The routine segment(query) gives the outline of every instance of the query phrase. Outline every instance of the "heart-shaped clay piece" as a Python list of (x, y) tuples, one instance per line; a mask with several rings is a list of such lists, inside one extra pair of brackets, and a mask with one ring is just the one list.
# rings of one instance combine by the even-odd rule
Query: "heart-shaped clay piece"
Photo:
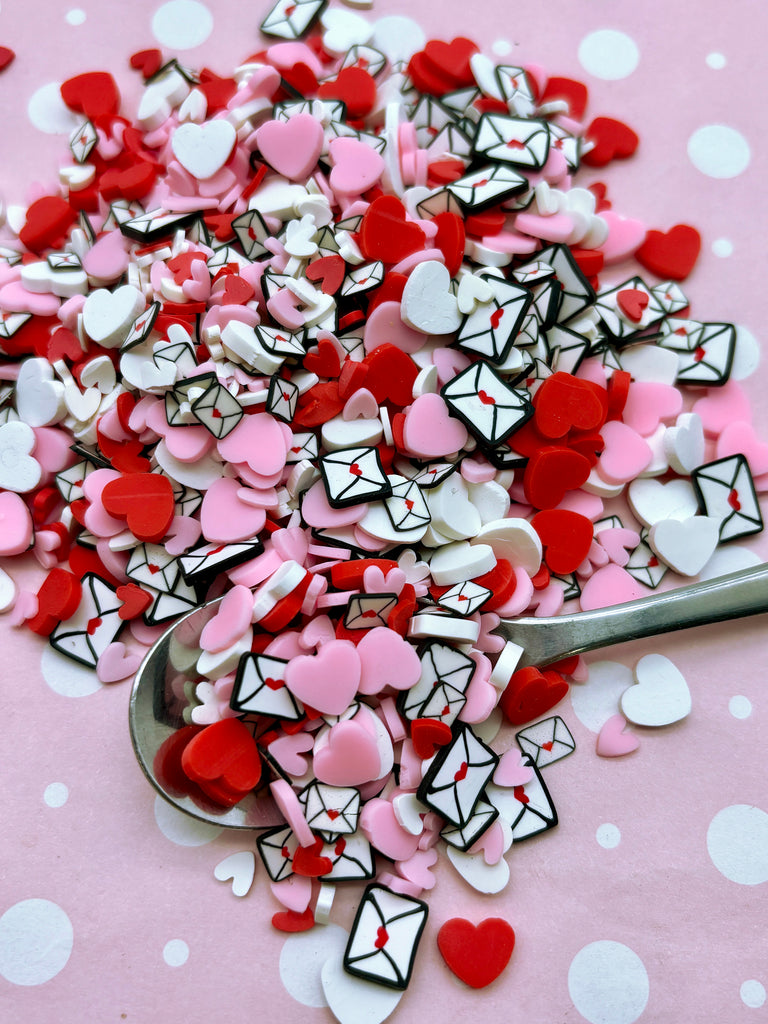
[(628, 489), (629, 502), (635, 515), (645, 526), (650, 527), (656, 523), (666, 519), (684, 520), (694, 515), (699, 507), (695, 492), (690, 482), (686, 480), (672, 480), (666, 483), (647, 478), (632, 481)]
[[(412, 354), (424, 347), (427, 339), (423, 333), (412, 329), (402, 319), (400, 301), (383, 301), (370, 311), (365, 328), (364, 340), (366, 351), (371, 354), (369, 359), (374, 359), (379, 348), (385, 345), (396, 348), (403, 353)], [(408, 370), (417, 371), (410, 374), (411, 389), (396, 404), (403, 406), (408, 404), (413, 399), (412, 386), (418, 371), (412, 359)], [(378, 398), (378, 394), (368, 379), (365, 384)]]
[(623, 756), (636, 750), (639, 746), (639, 740), (635, 735), (624, 731), (627, 725), (627, 721), (622, 714), (614, 714), (603, 724), (596, 741), (596, 752), (599, 756), (607, 758)]
[(418, 681), (421, 673), (421, 663), (414, 647), (393, 630), (385, 627), (376, 627), (367, 631), (356, 648), (361, 664), (361, 673), (358, 691), (363, 694), (376, 694), (386, 686), (390, 686), (397, 690), (408, 689)]
[(41, 465), (30, 455), (35, 449), (37, 441), (33, 429), (22, 421), (10, 421), (0, 425), (0, 488), (17, 493), (27, 493), (35, 489), (40, 483), (42, 476)]
[(270, 120), (262, 124), (256, 131), (256, 142), (264, 160), (280, 174), (293, 181), (305, 181), (314, 169), (323, 147), (324, 139), (323, 126), (309, 113), (300, 113), (291, 117), (288, 121)]
[(619, 262), (633, 254), (646, 238), (646, 227), (642, 222), (636, 219), (622, 217), (611, 210), (604, 210), (600, 215), (607, 224), (609, 229), (608, 238), (599, 248), (602, 252), (606, 263)]
[(10, 65), (15, 58), (15, 52), (7, 46), (0, 46), (0, 72)]
[(266, 520), (266, 513), (263, 508), (255, 507), (241, 500), (240, 495), (241, 487), (238, 481), (227, 476), (213, 482), (205, 493), (201, 507), (200, 514), (203, 535), (209, 543), (223, 544), (247, 540), (261, 531)]
[(199, 180), (206, 180), (211, 178), (225, 165), (231, 154), (236, 140), (236, 131), (232, 124), (223, 118), (199, 124), (188, 122), (179, 126), (174, 132), (171, 138), (171, 147), (174, 155), (181, 165), (194, 177)]
[(228, 718), (207, 726), (186, 745), (181, 756), (181, 766), (186, 775), (200, 786), (211, 799), (223, 806), (233, 806), (257, 785), (261, 776), (261, 761), (257, 745), (248, 728), (237, 718)]
[(324, 294), (334, 295), (341, 286), (346, 273), (346, 266), (343, 260), (336, 252), (310, 262), (305, 269), (305, 277), (314, 284), (319, 284)]
[(554, 708), (568, 693), (569, 684), (559, 673), (553, 670), (542, 671), (533, 667), (520, 669), (513, 674), (500, 700), (500, 706), (506, 719), (514, 725), (523, 725), (539, 717)]
[(672, 419), (678, 415), (682, 408), (682, 395), (675, 387), (661, 383), (646, 381), (636, 381), (631, 384), (622, 414), (623, 423), (644, 436), (648, 436), (656, 430), (660, 422)]
[(618, 308), (622, 314), (634, 323), (640, 323), (650, 300), (648, 293), (639, 289), (623, 289), (617, 293), (616, 299)]
[[(751, 423), (742, 420), (730, 423), (724, 428), (717, 441), (716, 448), (716, 458), (720, 459), (739, 454), (743, 454), (747, 460), (753, 477), (760, 477), (768, 472), (768, 445), (760, 441)], [(703, 464), (703, 458), (696, 465)], [(682, 415), (679, 420), (683, 419)]]
[(611, 563), (599, 569), (587, 580), (583, 583), (580, 604), (583, 611), (589, 611), (621, 604), (647, 596), (647, 589), (623, 568), (618, 565)]
[(130, 284), (125, 284), (113, 291), (106, 289), (98, 289), (90, 293), (86, 299), (82, 311), (84, 331), (93, 342), (103, 348), (118, 348), (127, 336), (133, 321), (145, 309), (145, 300), (143, 294)]
[(324, 714), (339, 715), (346, 710), (357, 691), (361, 678), (361, 660), (354, 644), (346, 640), (335, 640), (322, 645), (317, 655), (302, 655), (291, 660), (286, 669), (285, 676), (287, 688), (300, 700)]
[(130, 654), (123, 643), (116, 641), (107, 646), (99, 656), (96, 668), (97, 676), (102, 683), (110, 683), (120, 681), (133, 676), (141, 664), (142, 656), (138, 654)]
[(431, 869), (437, 863), (438, 853), (436, 849), (431, 848), (424, 850), (417, 850), (408, 860), (396, 862), (397, 875), (423, 890), (433, 889), (436, 882), (436, 876)]
[(522, 760), (522, 752), (516, 748), (510, 748), (501, 755), (493, 776), (493, 781), (496, 785), (509, 788), (513, 788), (517, 786), (524, 786), (534, 778), (534, 770)]
[(26, 220), (19, 233), (19, 239), (28, 250), (39, 253), (43, 249), (56, 247), (64, 241), (67, 232), (76, 218), (76, 212), (65, 199), (57, 196), (45, 196), (31, 203), (26, 212)]
[(273, 894), (283, 906), (297, 914), (301, 914), (308, 908), (312, 895), (312, 883), (309, 877), (293, 874), (277, 882), (270, 882), (270, 888)]
[(277, 912), (272, 916), (271, 921), (273, 927), (280, 931), (292, 934), (310, 930), (315, 924), (314, 914), (311, 908), (307, 907), (301, 914), (291, 910)]
[[(664, 452), (671, 468), (682, 475), (687, 475), (705, 462), (705, 440), (702, 421), (699, 416), (693, 413), (683, 413), (677, 419), (675, 426), (667, 428), (663, 437)], [(765, 465), (768, 470), (768, 446), (764, 446), (766, 453)], [(743, 448), (739, 447), (735, 451), (743, 452)]]
[(496, 863), (491, 865), (487, 863), (482, 852), (475, 853), (463, 852), (449, 845), (446, 850), (449, 859), (455, 869), (467, 883), (477, 891), (486, 894), (495, 894), (500, 892), (508, 885), (510, 874), (507, 860), (503, 857)]
[(635, 257), (640, 264), (660, 278), (678, 281), (684, 280), (694, 268), (701, 249), (701, 236), (694, 227), (679, 223), (667, 231), (649, 230), (643, 243), (635, 252)]
[(377, 778), (381, 775), (381, 758), (378, 747), (377, 740), (365, 726), (353, 720), (346, 720), (333, 725), (328, 732), (322, 745), (318, 741), (315, 745), (313, 760), (313, 768), (316, 776), (321, 782), (336, 786), (358, 786)]
[(200, 636), (200, 646), (203, 651), (220, 652), (233, 645), (250, 628), (253, 609), (253, 594), (249, 588), (239, 585), (226, 593), (213, 618), (206, 623)]
[(653, 457), (651, 448), (644, 438), (629, 426), (619, 420), (610, 420), (601, 427), (601, 435), (605, 444), (597, 464), (598, 475), (607, 483), (616, 485), (625, 483), (635, 479), (651, 464)]
[(704, 567), (714, 552), (719, 542), (720, 520), (714, 517), (694, 516), (684, 520), (668, 519), (654, 524), (649, 531), (648, 538), (649, 545), (658, 557), (673, 570), (686, 577), (696, 576)]
[(158, 543), (165, 536), (174, 516), (175, 507), (172, 484), (168, 478), (158, 474), (136, 473), (110, 480), (101, 492), (101, 501), (106, 512), (115, 518), (126, 520), (128, 528), (140, 542)]
[(445, 922), (438, 932), (437, 941), (440, 952), (450, 970), (461, 980), (473, 988), (483, 988), (495, 980), (507, 966), (515, 947), (515, 932), (507, 922), (500, 918), (488, 918), (475, 925), (463, 918), (454, 918)]
[(351, 196), (360, 195), (370, 189), (377, 183), (385, 168), (384, 160), (378, 152), (366, 143), (352, 137), (340, 137), (332, 140), (329, 145), (329, 155), (332, 166), (329, 180), (331, 188), (336, 194)]
[(256, 413), (242, 418), (235, 428), (217, 443), (219, 454), (226, 460), (233, 463), (247, 463), (254, 472), (264, 476), (270, 476), (281, 471), (284, 466), (289, 442), (279, 421), (267, 413)]
[(529, 459), (524, 472), (523, 482), (526, 501), (538, 509), (551, 509), (560, 504), (568, 491), (580, 487), (587, 479), (592, 468), (587, 457), (576, 451), (563, 447), (549, 446), (537, 450)]
[(450, 275), (444, 264), (435, 260), (428, 260), (418, 264), (411, 273), (404, 288), (401, 304), (401, 317), (410, 327), (427, 335), (440, 335), (449, 334), (458, 330), (462, 319), (455, 296), (450, 289)]
[(367, 801), (362, 809), (359, 821), (359, 827), (371, 844), (386, 857), (396, 861), (406, 861), (417, 851), (420, 837), (406, 830), (398, 821), (392, 803), (386, 799), (376, 797)]
[(417, 718), (411, 722), (411, 739), (415, 753), (423, 760), (433, 757), (437, 748), (450, 743), (452, 736), (448, 723), (435, 719), (423, 718)]
[(649, 654), (640, 659), (634, 670), (636, 684), (628, 688), (621, 696), (621, 709), (627, 719), (637, 725), (646, 726), (662, 726), (671, 724), (684, 718), (690, 713), (692, 706), (691, 695), (683, 675), (669, 659), (659, 654)]
[(256, 864), (255, 854), (248, 850), (242, 850), (229, 855), (217, 864), (214, 869), (214, 877), (218, 880), (223, 882), (232, 881), (232, 893), (237, 897), (244, 897), (250, 890), (254, 879)]
[(593, 523), (580, 513), (562, 509), (554, 509), (538, 512), (530, 522), (538, 534), (544, 548), (544, 558), (550, 571), (560, 574), (573, 573), (587, 556), (593, 539)]
[[(585, 137), (592, 148), (585, 148), (581, 163), (594, 167), (604, 166), (613, 159), (630, 157), (635, 151), (639, 143), (638, 135), (628, 126), (619, 120), (607, 117), (596, 117), (586, 129)], [(662, 277), (670, 276), (662, 273)]]
[(310, 733), (300, 732), (292, 735), (280, 736), (269, 744), (268, 749), (270, 756), (274, 758), (285, 772), (297, 778), (301, 778), (306, 773), (308, 766), (307, 758), (300, 756), (311, 750), (314, 744), (314, 738)]
[(28, 358), (20, 366), (15, 388), (16, 407), (22, 421), (31, 427), (41, 427), (58, 422), (67, 413), (64, 404), (64, 385), (54, 378), (53, 370), (46, 359), (38, 358)]
[[(11, 556), (20, 554), (27, 550), (32, 542), (33, 532), (33, 522), (28, 507), (18, 494), (11, 491), (2, 491), (0, 495), (0, 556)], [(0, 447), (0, 458), (2, 450)]]
[(328, 957), (322, 965), (320, 973), (323, 995), (335, 1019), (340, 1024), (361, 1024), (361, 1007), (365, 1008), (364, 1024), (382, 1024), (395, 1010), (404, 994), (402, 990), (378, 984), (356, 977), (345, 970), (341, 955)]
[(588, 383), (563, 372), (559, 371), (544, 380), (533, 398), (536, 428), (546, 437), (556, 439), (564, 436), (572, 428), (583, 430), (593, 430), (601, 427), (605, 418), (606, 406), (599, 396), (604, 389), (597, 390)]
[(364, 214), (360, 225), (359, 244), (363, 255), (370, 260), (381, 260), (385, 263), (397, 263), (413, 252), (420, 251), (424, 248), (426, 237), (423, 230), (418, 224), (406, 219), (406, 210), (401, 201), (394, 196), (380, 196), (373, 201)]
[(74, 76), (63, 83), (59, 89), (64, 102), (71, 110), (83, 113), (91, 122), (109, 121), (118, 114), (120, 103), (120, 95), (114, 79), (107, 71), (93, 71)]
[(432, 393), (426, 393), (417, 398), (406, 413), (403, 428), (403, 440), (408, 450), (421, 458), (436, 458), (460, 451), (466, 443), (468, 436), (467, 429), (461, 421), (450, 416), (448, 407), (440, 395)]

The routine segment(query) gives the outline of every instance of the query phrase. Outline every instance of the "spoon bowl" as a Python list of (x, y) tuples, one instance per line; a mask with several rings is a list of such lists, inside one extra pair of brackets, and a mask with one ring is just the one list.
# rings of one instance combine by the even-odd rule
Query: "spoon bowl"
[[(183, 715), (190, 703), (184, 689), (200, 680), (196, 670), (201, 632), (219, 608), (221, 597), (194, 610), (170, 626), (147, 653), (135, 677), (129, 704), (129, 723), (133, 747), (141, 768), (158, 793), (182, 812), (204, 822), (234, 829), (264, 828), (284, 822), (271, 797), (252, 793), (230, 809), (216, 806), (182, 774), (178, 749), (173, 742), (183, 728), (195, 729)], [(567, 656), (667, 632), (734, 619), (768, 611), (768, 565), (760, 565), (717, 578), (604, 609), (546, 618), (524, 618), (501, 622), (496, 630), (505, 640), (518, 644), (522, 650), (517, 666), (550, 664)]]

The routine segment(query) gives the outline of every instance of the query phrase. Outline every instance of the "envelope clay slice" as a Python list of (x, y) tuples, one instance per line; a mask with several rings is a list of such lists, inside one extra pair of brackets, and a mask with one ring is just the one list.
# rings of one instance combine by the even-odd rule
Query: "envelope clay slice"
[(743, 455), (737, 454), (701, 466), (694, 470), (691, 478), (703, 515), (721, 520), (719, 530), (721, 543), (757, 533), (763, 529), (763, 521), (750, 469), (746, 459)]
[(455, 826), (463, 827), (468, 823), (481, 797), (483, 790), (493, 775), (499, 760), (498, 755), (475, 736), (470, 727), (462, 724), (456, 727), (453, 741), (438, 751), (417, 790), (418, 799)]
[(428, 906), (422, 900), (399, 894), (374, 882), (366, 888), (351, 930), (343, 961), (344, 969), (351, 974), (399, 990), (406, 989), (410, 980), (419, 943), (428, 916)]

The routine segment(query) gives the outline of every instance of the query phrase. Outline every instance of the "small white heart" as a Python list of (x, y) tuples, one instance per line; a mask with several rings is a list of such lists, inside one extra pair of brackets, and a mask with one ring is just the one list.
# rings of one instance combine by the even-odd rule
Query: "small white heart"
[(694, 413), (685, 413), (678, 416), (675, 426), (667, 428), (664, 434), (664, 451), (670, 466), (677, 472), (683, 475), (689, 475), (693, 470), (704, 462), (705, 450), (705, 441), (703, 425), (700, 417)]
[(634, 724), (644, 726), (664, 726), (683, 719), (690, 713), (692, 706), (691, 696), (685, 678), (670, 660), (660, 654), (652, 654), (641, 658), (635, 668), (636, 684), (628, 688), (621, 696), (621, 710), (625, 717)]
[(229, 121), (221, 119), (199, 124), (188, 122), (177, 128), (172, 137), (171, 144), (174, 155), (181, 165), (192, 175), (199, 180), (205, 180), (214, 176), (224, 165), (229, 158), (236, 140), (236, 131)]
[(33, 430), (29, 425), (20, 421), (11, 421), (0, 426), (0, 488), (19, 493), (27, 493), (38, 486), (42, 477), (42, 469), (38, 462), (30, 456), (36, 445), (36, 438)]
[(237, 897), (244, 897), (249, 891), (252, 885), (255, 873), (256, 863), (255, 855), (252, 851), (244, 850), (230, 855), (217, 864), (214, 870), (214, 877), (218, 880), (224, 882), (232, 880), (232, 893)]
[(470, 273), (466, 273), (460, 278), (457, 296), (457, 301), (459, 312), (466, 315), (471, 314), (475, 309), (477, 305), (489, 302), (493, 297), (493, 291), (491, 285), (485, 280)]
[(142, 292), (128, 283), (113, 291), (106, 289), (98, 289), (90, 293), (85, 302), (82, 313), (84, 330), (92, 341), (104, 348), (118, 348), (127, 336), (133, 321), (145, 309), (146, 303)]
[(409, 277), (404, 289), (401, 302), (401, 319), (415, 330), (431, 335), (444, 335), (457, 331), (462, 321), (456, 298), (450, 290), (450, 275), (445, 265), (435, 260), (426, 260), (415, 267)]
[(720, 521), (715, 517), (694, 516), (684, 520), (667, 519), (652, 525), (648, 535), (648, 541), (655, 554), (673, 570), (686, 577), (696, 576), (705, 566), (714, 552), (719, 542)]

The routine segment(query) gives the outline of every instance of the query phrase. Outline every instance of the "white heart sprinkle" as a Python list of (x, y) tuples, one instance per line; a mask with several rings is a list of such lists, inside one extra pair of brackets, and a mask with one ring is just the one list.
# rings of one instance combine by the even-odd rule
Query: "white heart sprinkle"
[(235, 128), (227, 120), (214, 120), (199, 125), (193, 122), (188, 122), (177, 128), (172, 137), (171, 144), (174, 155), (181, 165), (198, 180), (205, 180), (214, 176), (224, 165), (229, 158), (236, 140)]
[(690, 713), (692, 706), (691, 696), (685, 678), (670, 660), (660, 654), (652, 654), (641, 658), (634, 670), (636, 684), (628, 688), (621, 696), (621, 709), (625, 717), (634, 724), (644, 726), (664, 726), (683, 719)]

